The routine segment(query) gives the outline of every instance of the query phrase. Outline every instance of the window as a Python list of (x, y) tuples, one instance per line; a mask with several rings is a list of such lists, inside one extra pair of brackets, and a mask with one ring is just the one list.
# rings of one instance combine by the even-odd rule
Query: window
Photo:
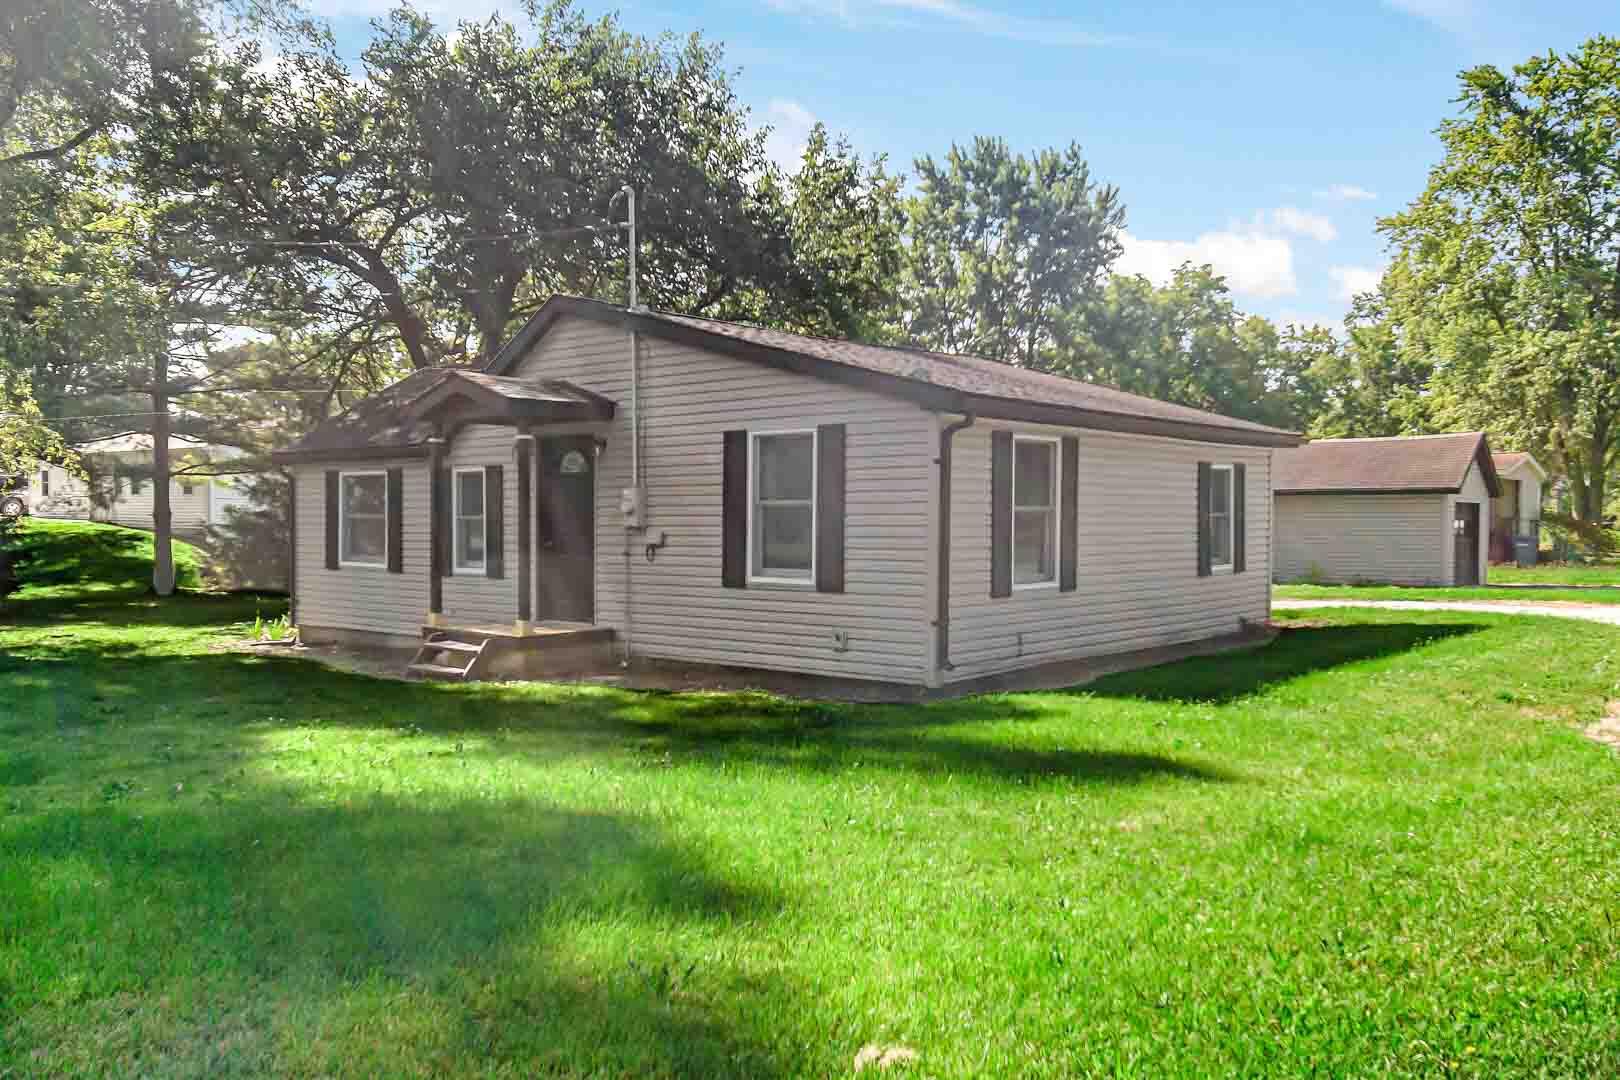
[(50, 496), (50, 477), (48, 469), (41, 469), (40, 476), (41, 492), (42, 496)]
[(753, 434), (749, 536), (750, 551), (749, 562), (751, 578), (767, 581), (811, 582), (814, 578), (814, 556), (816, 475), (816, 432), (810, 431)]
[(137, 476), (131, 476), (129, 479), (129, 494), (132, 496), (141, 495), (143, 487), (143, 479)]
[(340, 479), (340, 561), (344, 565), (379, 566), (385, 564), (387, 553), (386, 502), (386, 475), (382, 472), (344, 473)]
[(181, 481), (180, 486), (181, 495), (189, 495), (193, 494), (193, 484), (188, 481)]
[(1230, 465), (1215, 465), (1210, 472), (1212, 476), (1209, 511), (1209, 536), (1211, 568), (1217, 570), (1231, 570), (1233, 562), (1233, 471)]
[(455, 571), (484, 570), (486, 561), (486, 521), (484, 491), (485, 474), (482, 468), (456, 470), (454, 474), (454, 567)]
[(1013, 478), (1012, 581), (1015, 588), (1055, 584), (1057, 579), (1059, 466), (1057, 440), (1015, 437), (1013, 453)]

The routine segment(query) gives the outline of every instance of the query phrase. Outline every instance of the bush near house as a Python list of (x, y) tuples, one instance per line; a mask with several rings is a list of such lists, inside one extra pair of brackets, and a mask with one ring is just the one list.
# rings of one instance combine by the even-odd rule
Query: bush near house
[(1620, 867), (1616, 753), (1580, 735), (1618, 697), (1620, 631), (1570, 622), (1472, 614), (1306, 611), (1271, 646), (1117, 676), (1070, 693), (990, 696), (921, 706), (839, 706), (744, 694), (639, 694), (602, 686), (408, 684), (222, 647), (250, 630), (251, 599), (141, 596), (142, 572), (117, 557), (105, 587), (33, 581), (0, 626), (0, 1074), (832, 1076), (885, 1057), (920, 1075), (1615, 1075), (1620, 1072)]

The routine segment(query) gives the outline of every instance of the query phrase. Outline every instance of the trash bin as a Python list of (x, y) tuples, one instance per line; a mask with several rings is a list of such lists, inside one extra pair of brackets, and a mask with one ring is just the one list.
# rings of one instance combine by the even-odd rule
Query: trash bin
[(1515, 536), (1513, 542), (1514, 555), (1517, 566), (1522, 568), (1536, 565), (1538, 553), (1538, 546), (1536, 538), (1532, 536)]

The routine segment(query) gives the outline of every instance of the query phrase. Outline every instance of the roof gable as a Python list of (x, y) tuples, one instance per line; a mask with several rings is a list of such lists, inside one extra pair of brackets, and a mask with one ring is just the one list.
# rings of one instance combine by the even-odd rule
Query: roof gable
[(1529, 452), (1496, 452), (1491, 455), (1497, 472), (1500, 477), (1507, 478), (1526, 470), (1534, 472), (1541, 482), (1545, 483), (1549, 474)]
[(500, 376), (512, 371), (562, 316), (574, 316), (625, 327), (665, 340), (909, 400), (931, 411), (974, 414), (988, 419), (1008, 419), (1244, 445), (1295, 446), (1300, 440), (1296, 433), (977, 357), (939, 353), (910, 347), (876, 345), (802, 335), (755, 326), (644, 309), (632, 311), (599, 301), (561, 295), (553, 297), (492, 359), (485, 371)]
[(1470, 469), (1477, 466), (1492, 497), (1500, 494), (1500, 485), (1485, 434), (1478, 431), (1440, 435), (1353, 439), (1316, 440), (1299, 447), (1278, 451), (1273, 458), (1273, 491), (1278, 494), (1334, 493), (1353, 494), (1453, 494), (1462, 490)]

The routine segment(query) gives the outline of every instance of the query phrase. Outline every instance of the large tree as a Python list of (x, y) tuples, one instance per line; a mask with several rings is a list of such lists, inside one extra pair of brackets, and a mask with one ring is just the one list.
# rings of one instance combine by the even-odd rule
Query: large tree
[(1295, 430), (1303, 428), (1322, 407), (1325, 390), (1321, 380), (1337, 358), (1338, 346), (1330, 331), (1319, 327), (1277, 327), (1267, 319), (1238, 312), (1224, 278), (1207, 266), (1179, 266), (1170, 282), (1160, 287), (1137, 275), (1111, 276), (1100, 297), (1082, 310), (1083, 339), (1059, 368), (1067, 374), (1160, 399)]
[(1380, 223), (1396, 248), (1396, 261), (1382, 291), (1400, 351), (1433, 366), (1428, 406), (1438, 424), (1489, 427), (1542, 454), (1570, 481), (1576, 518), (1592, 524), (1602, 518), (1607, 479), (1620, 461), (1620, 39), (1597, 36), (1573, 54), (1537, 56), (1507, 72), (1484, 65), (1461, 75), (1461, 112), (1438, 131), (1446, 152), (1421, 196), (1405, 211)]
[[(397, 11), (379, 27), (356, 72), (307, 26), (278, 39), (274, 56), (251, 41), (217, 57), (209, 78), (169, 81), (142, 128), (143, 167), (153, 183), (184, 196), (170, 225), (268, 312), (302, 312), (347, 363), (387, 364), (394, 356), (413, 368), (487, 355), (553, 291), (622, 295), (625, 260), (624, 235), (610, 217), (612, 198), (627, 183), (639, 192), (641, 294), (648, 303), (697, 313), (759, 312), (829, 332), (849, 330), (850, 311), (828, 301), (824, 270), (840, 266), (825, 233), (864, 217), (881, 220), (896, 196), (879, 163), (863, 168), (844, 148), (817, 142), (808, 177), (782, 177), (764, 153), (765, 136), (737, 100), (718, 49), (699, 39), (648, 41), (558, 3), (536, 12), (527, 31), (500, 18), (462, 25), (453, 37), (410, 9)], [(859, 285), (868, 264), (858, 259), (847, 279)]]
[(1095, 181), (1078, 145), (1044, 150), (1028, 156), (1012, 152), (1003, 139), (981, 137), (965, 148), (953, 145), (942, 164), (927, 155), (916, 162), (918, 193), (908, 201), (908, 247), (897, 322), (898, 335), (931, 348), (984, 355), (1029, 367), (1048, 368), (1060, 363), (1074, 348), (1077, 315), (1096, 295), (1108, 270), (1119, 254), (1125, 212), (1116, 188)]

